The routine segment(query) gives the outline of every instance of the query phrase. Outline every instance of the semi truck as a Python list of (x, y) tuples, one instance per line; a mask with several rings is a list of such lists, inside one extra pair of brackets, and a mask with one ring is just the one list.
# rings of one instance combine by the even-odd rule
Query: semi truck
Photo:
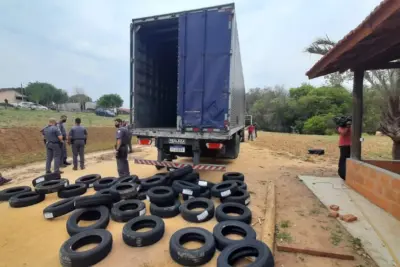
[(201, 157), (236, 159), (240, 151), (240, 143), (244, 142), (245, 118), (245, 87), (241, 59), (237, 24), (234, 4), (224, 5), (155, 16), (133, 19), (130, 28), (130, 102), (132, 135), (136, 136), (140, 145), (150, 145), (154, 142), (158, 152), (157, 159), (151, 160), (134, 159), (136, 163), (154, 165), (159, 169), (165, 167), (178, 168), (186, 164), (172, 162), (179, 157), (191, 157), (194, 169), (225, 171), (224, 165), (200, 164)]

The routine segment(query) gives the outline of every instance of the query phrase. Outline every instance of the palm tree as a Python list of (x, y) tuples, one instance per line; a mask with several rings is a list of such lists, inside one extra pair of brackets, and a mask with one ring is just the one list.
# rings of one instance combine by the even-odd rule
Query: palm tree
[[(380, 70), (366, 71), (364, 77), (365, 80), (374, 88), (382, 94), (382, 111), (380, 125), (380, 129), (383, 134), (391, 138), (393, 142), (392, 153), (392, 158), (395, 160), (400, 160), (400, 69), (390, 69), (388, 70)], [(312, 54), (325, 55), (336, 45), (336, 42), (330, 40), (328, 36), (322, 38), (318, 38), (305, 49), (305, 52)], [(345, 81), (352, 78), (352, 73), (348, 71), (342, 74), (338, 73), (329, 74), (325, 77), (329, 83), (334, 85), (341, 84)]]

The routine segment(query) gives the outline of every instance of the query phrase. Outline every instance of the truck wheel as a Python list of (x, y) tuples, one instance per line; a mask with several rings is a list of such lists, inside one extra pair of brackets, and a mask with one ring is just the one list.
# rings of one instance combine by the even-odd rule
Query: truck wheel
[(235, 159), (238, 157), (240, 150), (240, 134), (238, 133), (234, 135), (231, 140), (228, 141), (226, 145), (226, 150), (225, 157), (231, 159)]
[(200, 151), (196, 151), (194, 152), (193, 153), (193, 164), (195, 165), (199, 165), (200, 163)]
[(245, 136), (244, 131), (241, 131), (240, 134), (240, 142), (244, 143), (245, 141)]

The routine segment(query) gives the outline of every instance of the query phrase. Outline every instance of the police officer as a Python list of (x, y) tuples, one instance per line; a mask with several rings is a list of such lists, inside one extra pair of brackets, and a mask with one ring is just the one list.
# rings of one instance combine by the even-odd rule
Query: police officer
[(62, 115), (58, 124), (56, 125), (60, 128), (59, 129), (61, 132), (63, 139), (64, 142), (61, 145), (61, 159), (62, 167), (64, 167), (68, 165), (72, 165), (68, 162), (67, 161), (67, 152), (66, 145), (67, 135), (66, 130), (64, 124), (67, 120), (67, 116), (66, 115)]
[(42, 133), (43, 137), (44, 144), (46, 145), (46, 140), (44, 134), (44, 130), (52, 125), (48, 125), (46, 126), (39, 131)]
[(129, 166), (128, 161), (128, 151), (129, 135), (127, 127), (123, 127), (123, 122), (121, 119), (117, 118), (116, 120), (115, 118), (115, 127), (117, 128), (116, 137), (116, 143), (115, 147), (116, 153), (116, 157), (118, 173), (120, 177), (129, 176), (130, 174)]
[(77, 170), (78, 160), (78, 153), (79, 155), (80, 163), (80, 167), (82, 170), (85, 169), (84, 162), (84, 151), (87, 139), (87, 132), (86, 128), (80, 125), (81, 123), (81, 119), (76, 117), (75, 122), (75, 126), (72, 127), (69, 133), (68, 138), (68, 144), (72, 145), (73, 161), (73, 170)]
[(64, 173), (60, 171), (61, 155), (61, 145), (63, 142), (63, 137), (60, 130), (56, 125), (56, 120), (52, 118), (49, 121), (49, 126), (44, 128), (43, 131), (44, 137), (46, 141), (46, 173), (51, 173), (51, 164), (54, 158), (54, 173)]

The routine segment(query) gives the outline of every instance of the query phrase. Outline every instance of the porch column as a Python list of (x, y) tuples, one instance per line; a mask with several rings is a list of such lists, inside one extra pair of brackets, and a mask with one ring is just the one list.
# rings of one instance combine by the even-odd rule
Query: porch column
[(358, 69), (354, 71), (353, 95), (352, 100), (353, 109), (352, 116), (352, 139), (351, 154), (351, 158), (361, 160), (361, 143), (360, 139), (362, 135), (363, 110), (363, 91), (364, 69)]

